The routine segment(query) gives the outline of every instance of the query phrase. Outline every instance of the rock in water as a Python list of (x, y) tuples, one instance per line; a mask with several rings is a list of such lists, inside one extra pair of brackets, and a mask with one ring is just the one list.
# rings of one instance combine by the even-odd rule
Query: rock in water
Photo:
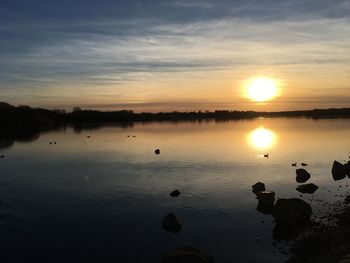
[(5, 155), (1, 155), (0, 158), (2, 158), (3, 160), (4, 156)]
[(256, 194), (258, 192), (264, 191), (266, 190), (265, 188), (265, 184), (260, 182), (258, 182), (252, 186), (252, 192)]
[(209, 256), (195, 248), (191, 246), (182, 246), (184, 247), (179, 247), (177, 250), (166, 253), (162, 255), (161, 259), (161, 263), (214, 263), (214, 261), (213, 257)]
[(336, 181), (341, 180), (345, 178), (347, 173), (346, 168), (346, 166), (337, 161), (334, 161), (331, 172), (332, 172), (333, 179)]
[(307, 166), (309, 165), (305, 163), (301, 163), (302, 166)]
[(155, 154), (159, 155), (160, 153), (160, 149), (156, 149), (155, 152)]
[(170, 196), (174, 197), (178, 197), (180, 195), (180, 191), (177, 189), (173, 191), (170, 193)]
[(300, 185), (295, 189), (298, 191), (302, 193), (306, 193), (311, 194), (315, 192), (318, 188), (318, 186), (312, 183), (308, 184)]
[(259, 202), (259, 204), (267, 206), (273, 206), (275, 199), (275, 193), (271, 191), (259, 191), (261, 192), (257, 192), (257, 198)]
[(349, 178), (350, 178), (350, 161), (349, 161), (344, 165), (345, 167), (346, 173)]
[(278, 199), (273, 209), (272, 214), (274, 218), (275, 218), (277, 223), (288, 225), (294, 225), (306, 220), (309, 220), (312, 213), (312, 209), (310, 205), (302, 200), (297, 198), (293, 198), (289, 199)]
[(181, 230), (182, 226), (176, 217), (173, 213), (169, 213), (169, 214), (165, 216), (162, 220), (162, 227), (166, 230), (173, 233), (177, 233)]
[(296, 181), (299, 183), (303, 183), (310, 179), (311, 176), (305, 169), (301, 168), (300, 169), (296, 169)]
[(350, 195), (348, 195), (347, 197), (346, 195), (345, 201), (348, 205), (350, 202)]

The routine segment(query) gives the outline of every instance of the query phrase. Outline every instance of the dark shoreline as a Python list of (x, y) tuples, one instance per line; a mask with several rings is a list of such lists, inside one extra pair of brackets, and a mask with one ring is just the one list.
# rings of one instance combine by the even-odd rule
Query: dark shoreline
[(322, 220), (317, 222), (307, 231), (299, 237), (291, 247), (290, 252), (290, 259), (286, 262), (291, 263), (311, 263), (315, 262), (330, 263), (337, 263), (345, 256), (350, 254), (350, 206), (348, 202), (345, 201), (349, 199), (348, 196), (343, 203), (339, 202), (329, 206), (329, 212)]
[(39, 108), (32, 108), (28, 106), (14, 106), (4, 102), (0, 102), (0, 119), (3, 127), (11, 127), (16, 129), (27, 128), (37, 129), (57, 127), (69, 125), (86, 124), (108, 124), (141, 122), (164, 121), (209, 121), (244, 120), (260, 118), (274, 118), (278, 117), (295, 118), (330, 119), (336, 119), (341, 118), (346, 119), (350, 119), (350, 108), (301, 110), (293, 111), (266, 112), (246, 111), (231, 111), (227, 110), (205, 111), (179, 112), (139, 113), (135, 113), (129, 110), (111, 111), (104, 112), (93, 110), (85, 110), (75, 107), (72, 112), (67, 112), (63, 110), (51, 110)]

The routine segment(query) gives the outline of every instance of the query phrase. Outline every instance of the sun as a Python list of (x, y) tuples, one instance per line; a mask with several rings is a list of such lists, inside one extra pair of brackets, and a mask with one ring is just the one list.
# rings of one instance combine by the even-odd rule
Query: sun
[(263, 102), (268, 101), (272, 99), (277, 96), (277, 89), (275, 81), (269, 78), (256, 78), (251, 81), (248, 85), (247, 89), (248, 97), (253, 100), (257, 102)]

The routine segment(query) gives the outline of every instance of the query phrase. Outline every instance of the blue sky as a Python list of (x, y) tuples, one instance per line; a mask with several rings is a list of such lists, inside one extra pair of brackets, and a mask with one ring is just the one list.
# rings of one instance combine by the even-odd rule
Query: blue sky
[[(76, 105), (92, 108), (107, 109), (129, 108), (139, 111), (210, 109), (219, 108), (234, 109), (279, 110), (299, 108), (332, 107), (345, 107), (350, 105), (350, 2), (321, 0), (265, 1), (261, 0), (247, 1), (106, 1), (78, 0), (74, 1), (2, 0), (0, 7), (0, 100), (12, 103), (55, 108), (70, 108)], [(281, 95), (270, 103), (258, 104), (248, 100), (243, 96), (244, 83), (258, 76), (270, 77), (278, 81)]]

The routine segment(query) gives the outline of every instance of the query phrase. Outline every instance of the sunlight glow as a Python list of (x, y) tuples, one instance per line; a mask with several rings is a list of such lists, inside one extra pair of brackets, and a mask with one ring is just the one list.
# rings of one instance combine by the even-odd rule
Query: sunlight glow
[(264, 128), (264, 127), (260, 127), (250, 132), (248, 136), (248, 140), (249, 144), (258, 149), (268, 149), (272, 147), (273, 147), (276, 142), (277, 136), (275, 133), (270, 130)]
[(253, 100), (258, 102), (262, 102), (270, 100), (274, 98), (277, 94), (277, 90), (275, 81), (269, 78), (256, 78), (249, 83), (247, 93), (248, 91), (248, 97)]

